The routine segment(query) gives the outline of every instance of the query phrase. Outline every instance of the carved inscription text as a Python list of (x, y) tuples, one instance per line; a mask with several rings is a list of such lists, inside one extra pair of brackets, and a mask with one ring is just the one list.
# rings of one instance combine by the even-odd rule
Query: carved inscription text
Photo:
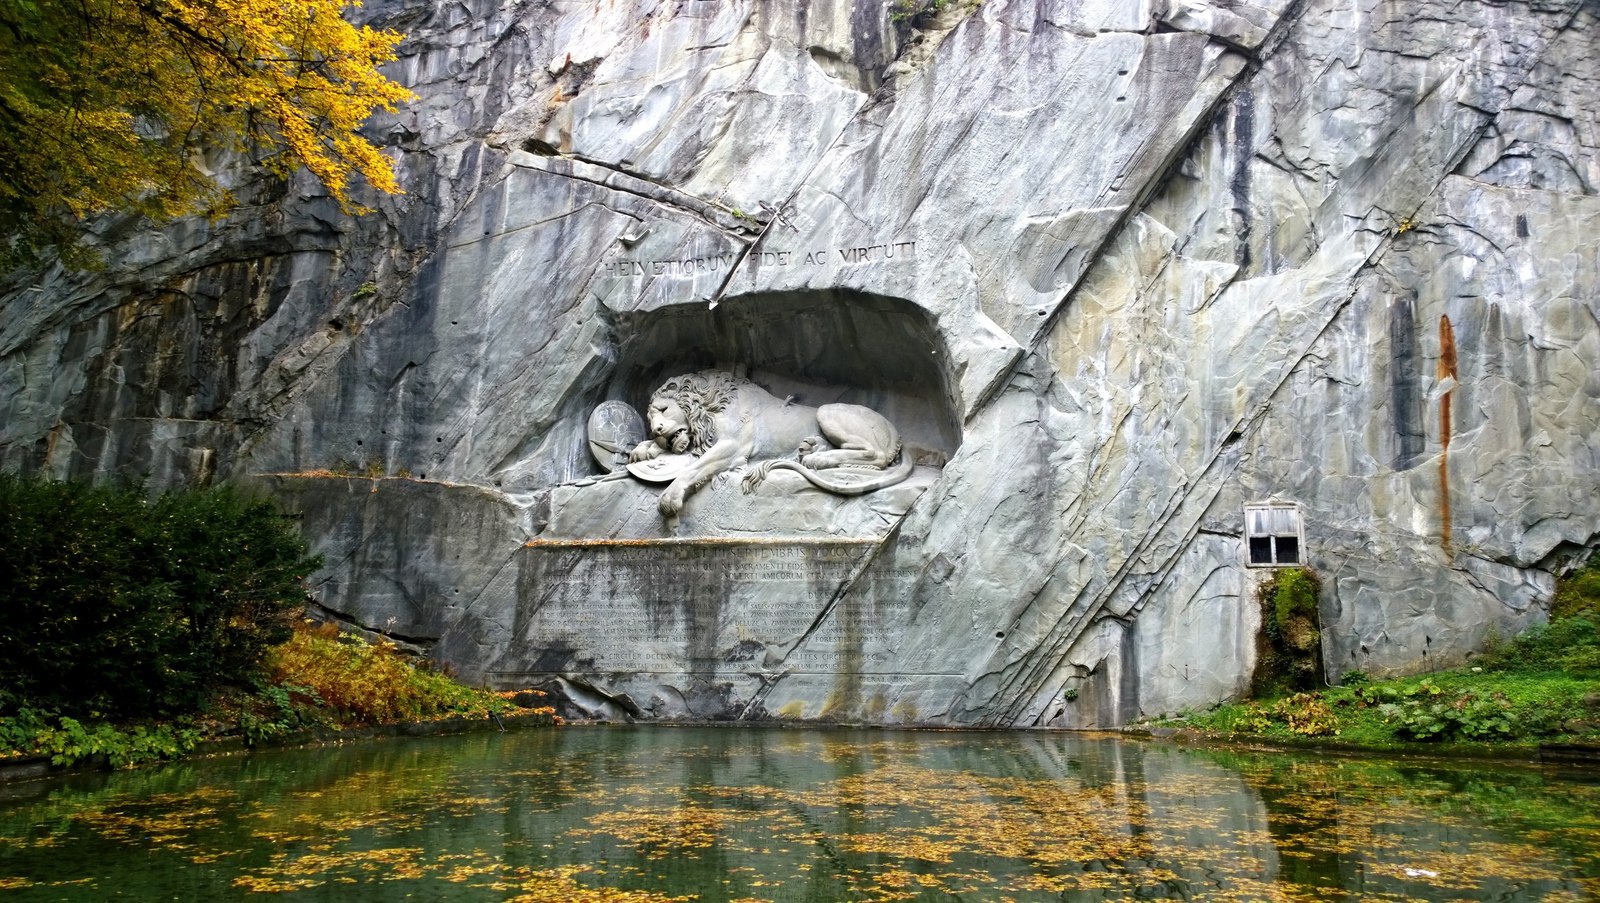
[[(875, 263), (902, 263), (914, 261), (917, 255), (916, 241), (895, 241), (854, 245), (844, 247), (753, 251), (744, 257), (745, 264), (764, 268), (813, 267)], [(671, 259), (616, 258), (601, 263), (601, 274), (615, 278), (668, 277), (692, 277), (725, 272), (739, 264), (741, 257), (734, 253), (717, 254)]]
[[(717, 674), (744, 675), (782, 658), (784, 669), (805, 672), (858, 671), (889, 660), (910, 610), (900, 593), (871, 591), (874, 585), (905, 578), (869, 568), (848, 599), (828, 608), (839, 587), (857, 573), (871, 549), (871, 543), (833, 543), (748, 543), (619, 545), (574, 543), (527, 548), (517, 628), (527, 667), (540, 660), (560, 671)], [(557, 664), (547, 654), (550, 649), (572, 650), (572, 660)]]

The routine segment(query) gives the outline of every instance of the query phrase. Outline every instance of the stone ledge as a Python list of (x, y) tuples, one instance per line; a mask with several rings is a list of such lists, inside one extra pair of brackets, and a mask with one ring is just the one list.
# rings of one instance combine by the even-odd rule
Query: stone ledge
[(1538, 758), (1540, 762), (1546, 762), (1568, 764), (1580, 764), (1592, 766), (1600, 766), (1600, 742), (1579, 742), (1575, 743), (1549, 743), (1541, 744), (1538, 749)]

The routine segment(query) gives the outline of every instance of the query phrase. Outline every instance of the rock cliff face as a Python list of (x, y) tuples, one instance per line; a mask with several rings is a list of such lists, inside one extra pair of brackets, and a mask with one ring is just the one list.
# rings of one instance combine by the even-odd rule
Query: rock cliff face
[[(407, 192), (352, 220), (305, 180), (281, 185), (234, 175), (244, 207), (222, 223), (102, 224), (107, 269), (15, 279), (0, 311), (0, 464), (56, 476), (257, 481), (294, 509), (328, 562), (317, 595), (330, 616), (418, 647), (473, 679), (509, 686), (555, 681), (580, 708), (635, 718), (773, 718), (1016, 726), (1103, 726), (1236, 696), (1249, 686), (1260, 622), (1245, 507), (1287, 505), (1279, 532), (1320, 575), (1325, 674), (1407, 672), (1460, 661), (1486, 638), (1543, 618), (1555, 571), (1600, 540), (1600, 10), (1597, 0), (1055, 0), (890, 4), (877, 0), (647, 0), (520, 2), (386, 0), (361, 15), (411, 34), (393, 73), (421, 98), (369, 130), (391, 148)], [(616, 475), (590, 454), (590, 412), (609, 399), (643, 411), (665, 378), (703, 370), (749, 377), (779, 405), (864, 404), (896, 425), (912, 475), (890, 489), (842, 499), (782, 471), (745, 494), (746, 454), (690, 488), (679, 516), (662, 515), (663, 484)]]

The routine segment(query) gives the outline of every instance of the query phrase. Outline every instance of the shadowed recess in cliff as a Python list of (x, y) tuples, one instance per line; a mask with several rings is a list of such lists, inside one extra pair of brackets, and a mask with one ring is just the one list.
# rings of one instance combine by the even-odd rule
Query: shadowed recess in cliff
[(947, 455), (958, 447), (960, 433), (945, 344), (928, 313), (902, 299), (841, 290), (769, 293), (734, 296), (711, 308), (703, 304), (677, 305), (649, 312), (616, 315), (612, 322), (618, 359), (606, 395), (645, 408), (651, 392), (667, 377), (710, 368), (730, 369), (747, 375), (779, 397), (808, 405), (841, 402), (865, 405), (883, 413), (896, 424), (910, 445)]

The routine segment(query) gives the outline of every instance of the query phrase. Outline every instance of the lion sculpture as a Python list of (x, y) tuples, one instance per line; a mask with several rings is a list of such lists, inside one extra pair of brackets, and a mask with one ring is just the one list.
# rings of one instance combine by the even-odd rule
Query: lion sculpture
[[(903, 453), (899, 432), (880, 414), (864, 406), (836, 403), (813, 408), (778, 399), (751, 381), (720, 371), (703, 371), (669, 379), (653, 393), (647, 413), (647, 438), (631, 450), (630, 462), (649, 462), (667, 454), (693, 456), (693, 461), (675, 475), (660, 497), (659, 508), (663, 516), (674, 517), (681, 511), (687, 497), (719, 475), (760, 461), (746, 472), (744, 490), (751, 491), (774, 469), (792, 470), (820, 489), (842, 495), (864, 494), (902, 482), (911, 474), (915, 463)], [(799, 460), (781, 458), (794, 452)], [(888, 470), (898, 455), (900, 464)], [(828, 473), (844, 469), (857, 473)]]

